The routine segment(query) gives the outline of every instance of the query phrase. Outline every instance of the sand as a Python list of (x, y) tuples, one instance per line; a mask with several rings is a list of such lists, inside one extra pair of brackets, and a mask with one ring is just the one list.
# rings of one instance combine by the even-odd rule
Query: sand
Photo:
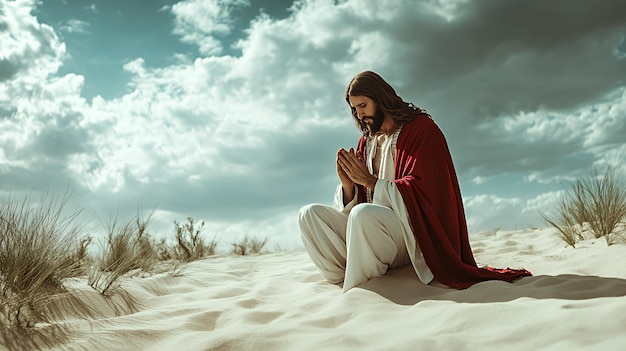
[(0, 349), (119, 350), (626, 350), (626, 244), (607, 246), (604, 239), (585, 240), (573, 249), (560, 240), (553, 229), (490, 232), (471, 235), (472, 248), (479, 263), (499, 267), (525, 267), (535, 275), (512, 283), (492, 281), (477, 284), (465, 290), (423, 285), (409, 267), (391, 270), (383, 277), (372, 280), (344, 294), (339, 287), (324, 281), (304, 251), (299, 250), (254, 256), (226, 256), (209, 258), (188, 264), (179, 277), (165, 273), (124, 279), (114, 296), (105, 298), (89, 287), (84, 279), (72, 279), (65, 283), (74, 290), (73, 295), (59, 296), (49, 304), (55, 322), (49, 325), (41, 324), (26, 335), (4, 331), (0, 338)]

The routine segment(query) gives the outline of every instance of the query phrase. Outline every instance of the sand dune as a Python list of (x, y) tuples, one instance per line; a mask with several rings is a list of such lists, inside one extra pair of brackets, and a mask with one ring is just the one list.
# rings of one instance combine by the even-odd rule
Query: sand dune
[(626, 245), (607, 246), (604, 239), (586, 240), (574, 249), (563, 243), (551, 228), (505, 232), (474, 234), (471, 239), (476, 258), (482, 264), (528, 268), (536, 275), (511, 284), (497, 281), (483, 282), (465, 290), (423, 285), (409, 267), (389, 271), (385, 277), (372, 280), (344, 294), (339, 287), (324, 281), (303, 250), (254, 256), (209, 258), (189, 264), (180, 277), (161, 274), (126, 279), (119, 290), (110, 298), (101, 297), (80, 278), (66, 282), (75, 289), (74, 294), (57, 297), (50, 305), (50, 312), (55, 318), (53, 325), (41, 325), (26, 335), (7, 332), (0, 336), (1, 349), (142, 350), (625, 350), (626, 343)]

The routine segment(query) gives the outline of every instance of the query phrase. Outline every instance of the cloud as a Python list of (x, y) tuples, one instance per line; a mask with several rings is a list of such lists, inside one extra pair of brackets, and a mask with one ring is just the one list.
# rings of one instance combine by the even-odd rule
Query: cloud
[(214, 1), (192, 0), (187, 0), (176, 3), (171, 7), (171, 11), (175, 16), (175, 21), (174, 34), (180, 35), (183, 42), (194, 44), (198, 46), (200, 52), (207, 55), (218, 54), (222, 51), (222, 45), (220, 41), (216, 36), (225, 35), (231, 32), (232, 21), (231, 14), (234, 9), (245, 6), (250, 6), (249, 0), (218, 0)]
[(0, 41), (2, 45), (0, 49), (0, 83), (4, 83), (0, 87), (0, 103), (11, 98), (11, 91), (5, 83), (21, 75), (22, 81), (26, 80), (25, 76), (29, 75), (34, 79), (41, 79), (57, 71), (65, 54), (65, 45), (60, 42), (52, 27), (38, 22), (30, 13), (35, 1), (23, 0), (16, 1), (0, 3)]
[[(334, 159), (337, 148), (354, 146), (358, 137), (343, 97), (347, 82), (359, 71), (370, 69), (381, 73), (403, 98), (429, 110), (446, 135), (461, 180), (477, 188), (465, 198), (469, 226), (473, 232), (512, 224), (525, 226), (537, 220), (535, 210), (548, 200), (525, 187), (552, 183), (587, 166), (624, 158), (624, 60), (619, 59), (626, 29), (621, 1), (599, 7), (583, 1), (569, 1), (566, 9), (557, 3), (434, 1), (302, 1), (294, 4), (288, 17), (278, 20), (262, 13), (245, 26), (244, 36), (232, 45), (238, 54), (222, 54), (235, 25), (237, 10), (250, 5), (248, 1), (213, 1), (187, 0), (163, 9), (174, 14), (174, 33), (183, 41), (197, 46), (201, 56), (162, 67), (148, 66), (146, 58), (134, 57), (122, 67), (131, 76), (125, 95), (110, 100), (97, 96), (89, 102), (80, 97), (85, 78), (76, 74), (57, 75), (66, 55), (64, 46), (51, 28), (30, 15), (34, 1), (0, 2), (0, 42), (0, 114), (0, 172), (21, 186), (64, 184), (69, 178), (79, 189), (77, 198), (88, 206), (134, 212), (138, 203), (158, 208), (162, 217), (193, 217), (211, 220), (211, 229), (225, 228), (234, 233), (248, 228), (295, 232), (294, 209), (308, 202), (330, 202), (336, 181)], [(524, 181), (505, 195), (489, 189), (496, 178), (515, 172)]]
[[(353, 124), (351, 120), (337, 114), (336, 110), (348, 112), (341, 99), (345, 83), (332, 72), (326, 71), (327, 63), (319, 63), (316, 51), (325, 50), (319, 37), (307, 41), (305, 31), (281, 40), (282, 35), (298, 28), (300, 21), (309, 21), (309, 17), (276, 22), (262, 16), (251, 25), (250, 38), (239, 43), (243, 53), (241, 57), (228, 56), (199, 58), (190, 64), (182, 63), (163, 68), (148, 68), (141, 57), (126, 64), (124, 69), (133, 74), (129, 94), (114, 100), (94, 99), (80, 126), (89, 132), (91, 146), (87, 152), (71, 154), (68, 171), (78, 183), (94, 193), (106, 189), (116, 193), (145, 191), (146, 202), (159, 201), (166, 203), (167, 209), (183, 212), (204, 208), (203, 217), (214, 219), (264, 218), (281, 209), (301, 206), (305, 198), (324, 200), (332, 195), (323, 196), (315, 189), (334, 186), (334, 154), (338, 148), (353, 145), (358, 135), (357, 131), (344, 128)], [(149, 191), (157, 184), (166, 184), (158, 193)], [(341, 18), (333, 19), (336, 26), (341, 26)], [(329, 92), (329, 82), (336, 87)]]
[[(504, 116), (496, 120), (481, 123), (462, 143), (471, 147), (471, 154), (462, 151), (458, 165), (470, 174), (485, 176), (495, 175), (505, 172), (528, 172), (533, 175), (527, 180), (542, 180), (543, 182), (557, 180), (563, 175), (578, 172), (591, 166), (590, 160), (601, 158), (610, 150), (620, 147), (626, 134), (626, 90), (622, 89), (608, 96), (605, 101), (590, 105), (566, 112), (545, 111), (523, 112), (510, 116)], [(625, 154), (613, 161), (622, 161)]]
[[(177, 122), (179, 135), (196, 123), (196, 129), (216, 134), (209, 154), (219, 155), (221, 147), (232, 147), (236, 139), (240, 156), (247, 154), (244, 150), (268, 146), (259, 135), (286, 132), (281, 130), (291, 127), (305, 129), (316, 122), (341, 127), (347, 125), (340, 97), (347, 81), (358, 70), (380, 68), (407, 98), (423, 95), (425, 101), (432, 101), (435, 119), (442, 125), (450, 143), (460, 151), (456, 156), (461, 174), (479, 180), (503, 171), (527, 170), (537, 172), (551, 169), (553, 174), (582, 167), (586, 161), (579, 153), (600, 147), (604, 140), (618, 137), (620, 117), (616, 116), (613, 124), (591, 123), (591, 109), (576, 103), (556, 104), (551, 96), (534, 88), (537, 80), (561, 90), (571, 83), (564, 76), (573, 76), (574, 85), (590, 90), (588, 74), (578, 80), (573, 72), (581, 65), (564, 65), (559, 58), (568, 57), (568, 45), (578, 46), (593, 45), (592, 34), (602, 37), (613, 37), (612, 29), (619, 26), (612, 11), (603, 9), (599, 15), (608, 15), (603, 28), (593, 15), (585, 25), (586, 32), (579, 36), (570, 31), (582, 33), (571, 21), (586, 12), (577, 2), (566, 16), (554, 8), (546, 8), (547, 14), (536, 13), (536, 8), (490, 3), (476, 6), (466, 2), (427, 3), (421, 6), (408, 3), (395, 4), (349, 2), (305, 1), (293, 6), (291, 17), (278, 21), (262, 15), (250, 24), (249, 35), (236, 44), (242, 56), (215, 56), (197, 59), (192, 65), (178, 65), (156, 70), (145, 70), (138, 60), (128, 65), (128, 70), (137, 74), (132, 84), (137, 87), (136, 94), (127, 96), (129, 101), (140, 95), (147, 103), (157, 99), (162, 121)], [(502, 26), (513, 10), (535, 15), (541, 28), (560, 21), (569, 27), (533, 43), (537, 29), (521, 28), (521, 21)], [(604, 76), (604, 96), (588, 97), (584, 101), (597, 101), (596, 113), (604, 113), (621, 100), (621, 95), (608, 98), (618, 82), (612, 74)], [(229, 31), (228, 26), (213, 23), (183, 27), (186, 35), (210, 36), (208, 32)], [(240, 161), (212, 161), (229, 172), (250, 172), (258, 166), (245, 158)], [(175, 14), (191, 23), (196, 23), (191, 14), (202, 12), (196, 7), (209, 5), (195, 1), (181, 3)], [(592, 54), (573, 59), (583, 62), (596, 62), (595, 54), (610, 66), (617, 67), (610, 53), (611, 45), (607, 42), (604, 54), (599, 50), (591, 50)], [(559, 157), (573, 159), (569, 170), (553, 166)], [(413, 60), (421, 63), (390, 70), (394, 61), (407, 62)], [(525, 94), (536, 94), (526, 99), (510, 93), (506, 86), (515, 87)], [(449, 49), (442, 43), (459, 49), (460, 59), (445, 54)], [(485, 110), (485, 117), (472, 117), (472, 109)], [(551, 51), (545, 49), (565, 38), (570, 39)], [(476, 94), (490, 95), (480, 106), (474, 103), (482, 98)], [(559, 69), (558, 74), (546, 75), (543, 70)], [(222, 11), (212, 7), (204, 10), (214, 14)], [(421, 35), (405, 35), (413, 30)], [(593, 94), (603, 90), (593, 86)], [(502, 28), (496, 35), (491, 28)], [(453, 103), (439, 104), (449, 98)], [(138, 107), (145, 103), (128, 103)], [(421, 79), (406, 80), (415, 75)], [(453, 119), (457, 125), (449, 129)]]
[(6, 29), (0, 34), (2, 43), (0, 66), (10, 67), (10, 74), (3, 74), (0, 80), (0, 145), (0, 172), (5, 173), (4, 181), (15, 189), (40, 189), (41, 184), (67, 184), (68, 178), (65, 172), (66, 163), (72, 153), (88, 151), (90, 145), (85, 132), (79, 125), (86, 102), (79, 96), (85, 79), (81, 76), (73, 74), (62, 76), (56, 75), (66, 56), (65, 46), (50, 26), (38, 23), (36, 18), (30, 14), (36, 3), (31, 1), (0, 2), (0, 25)]
[(622, 59), (626, 58), (626, 36), (623, 36), (620, 41), (615, 48), (614, 54), (620, 59)]
[[(83, 82), (82, 77), (72, 74), (62, 77), (54, 76), (65, 57), (65, 45), (61, 43), (51, 27), (40, 23), (30, 13), (34, 5), (33, 1), (15, 1), (0, 3), (0, 25), (6, 29), (0, 34), (3, 45), (0, 54), (0, 67), (4, 68), (0, 81), (0, 110), (5, 113), (0, 121), (3, 132), (0, 136), (3, 140), (6, 156), (17, 160), (21, 160), (20, 164), (27, 164), (37, 158), (39, 153), (29, 148), (40, 142), (46, 145), (46, 139), (55, 138), (54, 132), (68, 128), (76, 107), (82, 104), (79, 94)], [(58, 151), (53, 148), (43, 148), (44, 152), (54, 153)]]
[(84, 8), (91, 12), (96, 14), (100, 12), (99, 11), (95, 3), (94, 3), (87, 6)]
[(62, 25), (59, 29), (64, 32), (69, 33), (78, 33), (85, 34), (89, 33), (88, 29), (90, 24), (87, 22), (76, 19), (69, 19), (66, 24)]
[[(540, 4), (529, 4), (521, 2), (497, 2), (489, 1), (477, 3), (467, 2), (457, 6), (457, 14), (454, 20), (445, 25), (426, 20), (424, 25), (415, 24), (421, 35), (414, 35), (415, 45), (406, 45), (407, 53), (418, 60), (419, 64), (412, 67), (418, 77), (432, 89), (431, 82), (438, 85), (442, 83), (455, 84), (450, 94), (463, 89), (465, 98), (461, 103), (468, 113), (486, 117), (512, 113), (522, 110), (532, 110), (542, 107), (552, 109), (566, 109), (577, 106), (579, 102), (600, 98), (621, 84), (614, 72), (624, 70), (624, 66), (611, 55), (611, 51), (626, 29), (622, 15), (625, 5), (612, 2), (610, 6), (599, 6), (592, 9), (583, 1), (569, 2), (565, 11), (560, 3)], [(531, 17), (533, 25), (526, 25)], [(420, 18), (424, 14), (414, 14)]]
[(563, 194), (563, 190), (547, 192), (531, 198), (526, 199), (519, 197), (503, 197), (495, 195), (483, 194), (466, 197), (463, 198), (469, 234), (499, 229), (508, 230), (516, 230), (533, 227), (543, 227), (547, 225), (540, 216), (540, 212), (547, 213), (555, 206), (556, 200)]

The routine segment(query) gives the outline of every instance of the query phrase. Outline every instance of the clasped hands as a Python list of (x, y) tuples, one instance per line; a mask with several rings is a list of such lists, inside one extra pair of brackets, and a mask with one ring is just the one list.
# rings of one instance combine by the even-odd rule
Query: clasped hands
[(352, 148), (348, 151), (342, 148), (338, 151), (337, 158), (337, 172), (344, 188), (351, 187), (355, 184), (358, 184), (364, 186), (373, 190), (377, 181), (377, 177), (371, 174), (361, 155)]

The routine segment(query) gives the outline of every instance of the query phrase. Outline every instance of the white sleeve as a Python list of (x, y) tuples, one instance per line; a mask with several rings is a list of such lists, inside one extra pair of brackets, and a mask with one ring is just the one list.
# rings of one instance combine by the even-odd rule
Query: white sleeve
[(392, 204), (396, 204), (400, 206), (404, 206), (404, 203), (400, 193), (396, 186), (395, 182), (386, 180), (379, 178), (376, 183), (373, 194), (372, 203), (394, 209)]
[(355, 186), (355, 190), (353, 199), (348, 203), (344, 207), (343, 191), (342, 186), (343, 185), (339, 184), (336, 190), (334, 198), (334, 206), (337, 210), (347, 214), (358, 202), (358, 187)]

